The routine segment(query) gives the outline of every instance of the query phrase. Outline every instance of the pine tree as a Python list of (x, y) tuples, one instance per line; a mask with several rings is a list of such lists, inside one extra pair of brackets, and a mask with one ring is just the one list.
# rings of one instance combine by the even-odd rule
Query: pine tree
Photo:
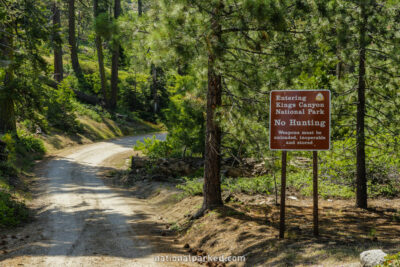
[(54, 60), (54, 78), (57, 82), (61, 82), (63, 79), (63, 61), (62, 44), (62, 40), (60, 35), (61, 21), (61, 16), (59, 6), (58, 8), (59, 2), (55, 1), (54, 0), (52, 9), (53, 17), (53, 38)]
[(0, 33), (0, 39), (1, 45), (0, 49), (2, 59), (9, 63), (8, 65), (0, 77), (3, 79), (0, 94), (0, 133), (5, 133), (9, 132), (16, 133), (16, 126), (15, 109), (14, 100), (12, 96), (14, 75), (14, 49), (15, 51), (14, 42), (14, 35), (12, 29), (16, 21), (7, 21), (9, 22), (2, 21), (0, 25), (1, 32)]
[(106, 104), (108, 103), (106, 79), (104, 63), (104, 59), (103, 48), (102, 39), (98, 29), (97, 28), (97, 19), (101, 19), (99, 17), (100, 14), (99, 9), (99, 2), (98, 0), (94, 0), (93, 3), (93, 9), (95, 24), (95, 47), (96, 45), (98, 63), (100, 78), (101, 89), (103, 97), (103, 99)]
[[(294, 71), (291, 64), (277, 71), (275, 65), (297, 59), (294, 53), (294, 35), (299, 34), (292, 23), (296, 11), (298, 17), (304, 14), (303, 9), (296, 9), (292, 1), (272, 1), (268, 3), (261, 1), (244, 1), (237, 5), (230, 1), (222, 1), (206, 2), (179, 1), (173, 4), (164, 0), (162, 24), (166, 27), (161, 29), (157, 32), (164, 40), (168, 40), (168, 45), (174, 47), (177, 55), (196, 67), (192, 71), (196, 78), (203, 79), (202, 72), (203, 68), (207, 68), (207, 89), (205, 153), (204, 188), (204, 198), (203, 205), (195, 217), (202, 215), (205, 210), (214, 208), (222, 205), (220, 167), (221, 157), (226, 151), (222, 151), (221, 147), (229, 137), (222, 138), (222, 131), (229, 131), (234, 130), (238, 127), (221, 128), (227, 115), (233, 114), (223, 108), (228, 106), (242, 115), (253, 117), (257, 113), (255, 103), (261, 108), (261, 103), (265, 115), (266, 92), (271, 89), (264, 87), (262, 82), (274, 75), (281, 78), (281, 84), (290, 83), (292, 77), (299, 74), (298, 70)], [(239, 128), (243, 135), (249, 138), (245, 129)], [(252, 132), (252, 128), (247, 127), (248, 132)], [(260, 123), (264, 129), (266, 124)], [(265, 103), (259, 100), (265, 98)]]
[(49, 20), (43, 10), (47, 10), (43, 2), (28, 0), (24, 1), (10, 0), (0, 1), (0, 59), (3, 65), (0, 69), (0, 133), (5, 133), (10, 132), (16, 135), (16, 111), (25, 110), (34, 106), (40, 97), (41, 84), (39, 80), (39, 73), (45, 72), (46, 65), (39, 52), (39, 48), (44, 41), (48, 41), (51, 33), (47, 28), (43, 27)]
[(70, 50), (71, 61), (74, 72), (80, 83), (83, 88), (88, 88), (89, 86), (85, 78), (79, 62), (76, 35), (76, 18), (75, 11), (76, 13), (75, 4), (75, 0), (68, 0), (68, 38)]
[[(120, 42), (118, 41), (118, 37), (114, 37), (113, 39), (112, 50), (112, 64), (111, 85), (111, 86), (110, 108), (114, 111), (117, 105), (118, 89), (118, 70), (119, 66), (120, 50)], [(121, 12), (121, 1), (119, 0), (115, 0), (114, 3), (114, 18), (116, 24)], [(115, 33), (113, 33), (117, 36), (119, 35)]]
[[(397, 28), (396, 15), (399, 10), (399, 5), (390, 1), (379, 2), (374, 0), (360, 1), (361, 0), (345, 1), (329, 1), (329, 5), (324, 1), (314, 1), (319, 12), (317, 17), (324, 19), (330, 24), (322, 23), (316, 26), (316, 31), (322, 34), (316, 37), (329, 45), (337, 63), (336, 69), (340, 66), (340, 73), (334, 89), (339, 99), (335, 100), (341, 103), (339, 113), (333, 115), (337, 124), (343, 124), (352, 125), (351, 121), (356, 118), (355, 136), (356, 142), (356, 207), (367, 209), (367, 182), (368, 173), (374, 170), (368, 166), (366, 147), (374, 143), (377, 148), (381, 145), (379, 140), (385, 135), (392, 135), (397, 132), (399, 127), (395, 127), (399, 118), (393, 114), (393, 110), (398, 109), (398, 104), (394, 97), (396, 88), (393, 83), (397, 80), (394, 67), (400, 63), (398, 54), (392, 52), (397, 50), (399, 46), (399, 39), (396, 35)], [(343, 127), (342, 132), (347, 128), (350, 138), (354, 127)], [(354, 110), (354, 103), (347, 100), (354, 96), (356, 100), (356, 110)], [(378, 107), (377, 103), (385, 100), (385, 105)], [(356, 92), (348, 88), (357, 88)]]

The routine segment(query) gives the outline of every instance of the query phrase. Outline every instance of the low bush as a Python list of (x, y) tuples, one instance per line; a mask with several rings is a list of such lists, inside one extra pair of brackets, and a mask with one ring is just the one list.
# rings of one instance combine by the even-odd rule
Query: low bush
[[(280, 186), (281, 182), (279, 177), (277, 177), (276, 185), (275, 189), (275, 182), (273, 176), (266, 176), (231, 178), (222, 178), (222, 190), (234, 193), (242, 193), (250, 195), (261, 194), (269, 195), (274, 194), (275, 190), (280, 191)], [(313, 186), (311, 172), (307, 172), (292, 173), (288, 173), (287, 183), (288, 187), (296, 191), (303, 196), (311, 196)], [(354, 192), (351, 188), (341, 185), (333, 184), (328, 180), (319, 179), (319, 195), (323, 198), (337, 197), (338, 198), (350, 198), (354, 196)], [(184, 182), (176, 187), (184, 191), (184, 195), (202, 195), (203, 181), (198, 175), (197, 177), (184, 177)]]
[(47, 117), (50, 125), (56, 128), (64, 131), (70, 133), (78, 133), (81, 129), (75, 113), (73, 102), (75, 98), (74, 92), (69, 88), (68, 83), (63, 81), (56, 90), (49, 90), (49, 99), (47, 104), (48, 108)]
[(274, 192), (274, 182), (272, 177), (264, 176), (258, 176), (260, 177), (248, 178), (227, 178), (223, 180), (222, 188), (227, 191), (244, 193), (252, 195), (255, 194), (270, 194)]
[(153, 138), (145, 138), (143, 142), (139, 141), (137, 143), (134, 147), (135, 150), (140, 150), (147, 156), (151, 159), (155, 159), (168, 157), (172, 156), (174, 151), (172, 145), (170, 145), (168, 141), (165, 141), (157, 140), (155, 136), (151, 137)]
[(183, 190), (184, 195), (189, 196), (193, 196), (202, 195), (203, 193), (203, 181), (200, 179), (192, 179), (187, 177), (183, 177), (185, 182), (176, 186), (179, 189)]
[(29, 213), (27, 208), (25, 204), (14, 199), (10, 193), (0, 191), (0, 228), (9, 227), (13, 227), (17, 226), (22, 223), (27, 221), (29, 217)]
[(37, 153), (41, 155), (44, 155), (46, 151), (43, 141), (39, 139), (32, 135), (24, 133), (19, 132), (19, 138), (17, 142), (17, 153), (26, 153), (24, 152), (33, 153)]
[[(3, 180), (6, 184), (3, 186), (6, 187), (8, 187), (8, 182), (11, 178), (18, 176), (18, 172), (16, 168), (9, 162), (0, 162), (0, 180)], [(0, 187), (4, 187), (2, 186), (0, 183)]]
[(94, 106), (81, 103), (75, 100), (74, 100), (72, 104), (76, 113), (82, 116), (86, 116), (93, 120), (97, 122), (101, 122), (105, 119), (110, 119), (113, 117), (112, 116), (109, 112), (99, 105)]
[(387, 255), (385, 258), (385, 262), (377, 267), (396, 267), (400, 266), (400, 251), (399, 253), (391, 255)]
[(34, 160), (42, 159), (45, 154), (46, 150), (43, 141), (37, 138), (33, 135), (26, 132), (22, 130), (18, 130), (18, 137), (8, 134), (7, 134), (0, 138), (6, 143), (6, 151), (8, 155), (7, 162), (3, 162), (0, 171), (0, 175), (6, 178), (10, 178), (17, 177), (18, 175), (17, 169), (28, 170), (33, 166)]

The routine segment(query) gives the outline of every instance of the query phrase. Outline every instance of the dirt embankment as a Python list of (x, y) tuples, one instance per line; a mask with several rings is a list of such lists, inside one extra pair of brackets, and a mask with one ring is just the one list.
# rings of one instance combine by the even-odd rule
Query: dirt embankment
[(82, 132), (75, 134), (68, 134), (64, 132), (52, 132), (47, 134), (41, 133), (36, 135), (44, 142), (46, 149), (49, 154), (57, 153), (58, 150), (73, 146), (85, 144), (90, 144), (96, 141), (105, 140), (120, 137), (140, 134), (158, 131), (161, 129), (156, 125), (146, 122), (131, 121), (129, 122), (117, 122), (107, 118), (102, 118), (99, 122), (87, 116), (79, 116), (78, 120), (82, 128)]

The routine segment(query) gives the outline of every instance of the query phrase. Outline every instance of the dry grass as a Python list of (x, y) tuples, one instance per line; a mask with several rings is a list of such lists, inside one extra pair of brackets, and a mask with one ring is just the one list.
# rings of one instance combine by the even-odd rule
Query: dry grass
[(314, 238), (312, 234), (312, 199), (297, 200), (289, 200), (287, 208), (287, 229), (284, 240), (278, 239), (279, 207), (274, 205), (271, 197), (255, 197), (258, 201), (251, 202), (247, 196), (237, 196), (236, 202), (228, 203), (223, 207), (208, 213), (201, 219), (191, 222), (186, 215), (194, 213), (200, 206), (202, 201), (202, 197), (191, 197), (178, 201), (176, 195), (163, 192), (153, 196), (152, 203), (157, 206), (162, 217), (170, 224), (172, 229), (181, 233), (180, 242), (189, 244), (191, 248), (201, 249), (214, 256), (245, 255), (247, 259), (246, 263), (237, 264), (231, 263), (230, 266), (358, 266), (360, 253), (365, 250), (378, 248), (390, 253), (400, 252), (400, 199), (390, 200), (383, 199), (370, 201), (370, 210), (355, 209), (353, 201), (335, 200), (331, 202), (320, 200), (320, 238)]
[(50, 154), (61, 149), (72, 146), (92, 143), (96, 141), (115, 138), (125, 136), (157, 131), (159, 131), (158, 126), (145, 122), (132, 122), (122, 125), (112, 120), (105, 118), (104, 117), (100, 123), (86, 116), (82, 116), (78, 118), (79, 123), (82, 125), (84, 132), (79, 134), (73, 135), (60, 132), (56, 133), (51, 133), (51, 135), (44, 135), (40, 136), (44, 142), (46, 149)]

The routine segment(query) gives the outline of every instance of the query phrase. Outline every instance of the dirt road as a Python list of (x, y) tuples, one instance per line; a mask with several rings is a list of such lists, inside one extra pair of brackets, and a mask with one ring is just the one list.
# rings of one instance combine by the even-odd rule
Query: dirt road
[[(137, 136), (102, 142), (71, 149), (44, 163), (39, 167), (33, 206), (37, 209), (37, 220), (29, 225), (15, 232), (17, 236), (7, 241), (10, 247), (6, 255), (0, 255), (0, 266), (131, 266), (179, 266), (171, 264), (154, 262), (154, 257), (158, 255), (183, 255), (181, 250), (159, 240), (155, 242), (148, 238), (148, 233), (155, 233), (158, 237), (163, 226), (155, 223), (153, 219), (154, 215), (146, 213), (146, 203), (142, 200), (129, 196), (129, 191), (110, 189), (97, 176), (98, 172), (105, 168), (102, 163), (112, 156), (130, 151), (135, 142), (149, 136)], [(166, 134), (158, 134), (157, 138), (164, 139)]]

